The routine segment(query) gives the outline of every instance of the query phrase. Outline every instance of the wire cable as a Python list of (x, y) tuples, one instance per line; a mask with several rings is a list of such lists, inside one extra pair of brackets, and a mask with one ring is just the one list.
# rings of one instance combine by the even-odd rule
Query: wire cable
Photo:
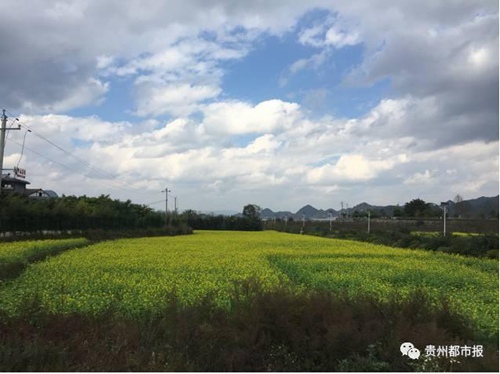
[[(87, 161), (77, 156), (63, 148), (44, 136), (22, 121), (18, 120), (21, 125), (32, 132), (32, 133), (38, 137), (69, 156), (73, 158), (84, 165), (93, 171), (102, 176), (106, 179), (115, 179), (117, 177), (116, 175), (110, 178), (110, 173), (104, 171), (98, 168)], [(10, 111), (6, 110), (9, 115), (14, 115)]]
[[(6, 111), (10, 116), (16, 118), (12, 120), (11, 127), (17, 121), (20, 125), (20, 127), (24, 127), (27, 131), (25, 134), (22, 145), (11, 139), (8, 141), (16, 144), (22, 148), (21, 154), (21, 158), (25, 149), (66, 169), (79, 174), (85, 177), (88, 172), (93, 172), (102, 177), (106, 182), (98, 178), (91, 178), (95, 181), (106, 186), (114, 189), (121, 188), (129, 188), (143, 195), (149, 195), (151, 194), (124, 181), (117, 179), (118, 175), (113, 175), (93, 165), (89, 162), (75, 155), (52, 141), (35, 130), (17, 117), (8, 110)], [(36, 151), (24, 146), (27, 132), (31, 132), (36, 136), (62, 152), (76, 160), (79, 167), (84, 167), (85, 171), (76, 169), (63, 164), (43, 155)], [(153, 204), (157, 204), (157, 202), (152, 203)]]
[(28, 132), (31, 132), (31, 130), (27, 130), (24, 135), (23, 140), (22, 148), (20, 157), (17, 163), (16, 167), (19, 167), (19, 164), (23, 156), (24, 152), (26, 138), (26, 134), (27, 136)]
[[(19, 121), (20, 125), (28, 130), (41, 139), (62, 152), (76, 160), (80, 166), (82, 166), (86, 169), (85, 172), (82, 170), (78, 171), (74, 169), (71, 170), (83, 175), (89, 172), (93, 172), (100, 176), (104, 179), (116, 184), (117, 185), (113, 185), (109, 184), (112, 188), (121, 188), (126, 187), (145, 195), (150, 193), (143, 192), (143, 190), (136, 187), (126, 182), (116, 179), (118, 176), (105, 171), (93, 165), (87, 161), (75, 155), (52, 141), (35, 130), (30, 126), (16, 118), (17, 121)], [(9, 115), (14, 116), (10, 111), (6, 110)], [(58, 165), (62, 165), (60, 163), (56, 162)], [(93, 180), (99, 180), (98, 178)], [(12, 141), (11, 139), (8, 141)], [(40, 155), (39, 153), (36, 154)]]

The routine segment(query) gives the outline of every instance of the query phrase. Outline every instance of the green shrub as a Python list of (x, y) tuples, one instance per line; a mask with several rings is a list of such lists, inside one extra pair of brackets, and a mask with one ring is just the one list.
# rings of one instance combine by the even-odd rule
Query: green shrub
[(368, 296), (354, 299), (327, 292), (307, 292), (299, 293), (283, 288), (265, 291), (255, 282), (251, 282), (234, 294), (230, 309), (218, 307), (210, 294), (192, 306), (182, 305), (175, 294), (170, 295), (169, 301), (162, 312), (143, 316), (138, 321), (121, 317), (112, 310), (91, 318), (80, 314), (60, 315), (44, 315), (36, 305), (36, 299), (31, 305), (27, 304), (25, 315), (15, 318), (0, 317), (0, 371), (252, 371), (451, 371), (498, 371), (498, 341), (484, 345), (484, 359), (461, 358), (459, 363), (448, 360), (421, 360), (415, 362), (401, 355), (399, 349), (401, 342), (410, 341), (422, 349), (427, 343), (464, 345), (476, 339), (464, 320), (446, 308), (446, 300), (442, 300), (442, 307), (437, 309), (419, 293), (405, 302), (395, 298), (389, 303), (382, 303)]

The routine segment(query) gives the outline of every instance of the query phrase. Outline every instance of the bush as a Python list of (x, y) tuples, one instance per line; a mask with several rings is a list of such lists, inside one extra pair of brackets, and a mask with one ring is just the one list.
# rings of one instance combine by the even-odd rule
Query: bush
[(465, 358), (458, 364), (445, 360), (416, 363), (401, 355), (399, 349), (402, 342), (410, 341), (422, 350), (428, 344), (464, 345), (479, 341), (464, 319), (450, 311), (444, 299), (438, 308), (428, 301), (422, 293), (417, 292), (405, 302), (395, 296), (391, 302), (382, 304), (374, 298), (364, 297), (353, 299), (329, 292), (294, 292), (283, 287), (264, 292), (256, 282), (249, 282), (235, 292), (229, 308), (217, 307), (211, 294), (194, 305), (183, 307), (174, 293), (161, 314), (144, 315), (140, 320), (125, 319), (112, 311), (93, 318), (81, 315), (45, 315), (37, 305), (37, 301), (26, 305), (26, 314), (17, 318), (0, 317), (0, 370), (5, 371), (349, 371), (445, 371), (456, 370), (498, 372), (498, 341), (484, 342), (484, 359)]

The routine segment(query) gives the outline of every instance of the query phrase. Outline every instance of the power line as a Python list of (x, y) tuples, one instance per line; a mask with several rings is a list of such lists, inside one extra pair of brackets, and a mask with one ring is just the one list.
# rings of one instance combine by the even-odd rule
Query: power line
[[(68, 151), (55, 143), (38, 132), (24, 122), (18, 120), (21, 125), (29, 130), (38, 137), (64, 153), (73, 158), (87, 167), (98, 174), (105, 177), (107, 179), (113, 179), (117, 177), (109, 178), (110, 173), (104, 171), (98, 168), (87, 161), (73, 154), (72, 152)], [(12, 117), (14, 115), (7, 110), (6, 110)]]
[[(76, 170), (75, 170), (69, 166), (63, 164), (50, 158), (36, 151), (31, 149), (28, 147), (24, 146), (25, 149), (47, 160), (64, 168), (73, 172), (80, 173)], [(98, 183), (99, 183), (108, 187), (116, 187), (109, 184), (99, 179), (93, 179)], [(19, 143), (11, 139), (10, 141), (15, 144), (16, 144), (21, 147), (22, 145)], [(158, 202), (153, 202), (154, 203), (146, 204), (144, 205), (150, 205)], [(159, 202), (163, 202), (164, 202), (164, 200), (160, 200)]]
[[(7, 113), (16, 119), (13, 119), (10, 128), (16, 121), (20, 124), (19, 127), (24, 127), (27, 131), (24, 136), (23, 143), (22, 145), (12, 139), (8, 140), (22, 148), (20, 162), (24, 149), (25, 149), (45, 159), (66, 169), (86, 177), (86, 176), (82, 170), (78, 170), (73, 167), (65, 165), (30, 148), (25, 146), (25, 140), (28, 131), (35, 135), (60, 151), (78, 161), (77, 166), (85, 166), (86, 172), (91, 171), (97, 174), (105, 177), (104, 180), (93, 178), (92, 179), (103, 185), (116, 189), (116, 188), (125, 187), (133, 190), (143, 195), (149, 195), (151, 194), (126, 182), (116, 179), (117, 175), (110, 178), (111, 173), (105, 171), (93, 165), (87, 161), (73, 154), (38, 132), (24, 122), (20, 121), (19, 118), (15, 117), (10, 111), (6, 110)], [(144, 205), (151, 205), (166, 201), (164, 200), (160, 200)]]
[(148, 205), (146, 206), (162, 203), (163, 203), (166, 201), (163, 199), (158, 201), (157, 201), (144, 204), (144, 205)]
[[(25, 149), (45, 159), (66, 169), (81, 175), (84, 176), (78, 171), (67, 165), (65, 165), (57, 161), (56, 161), (49, 157), (45, 156), (42, 154), (25, 146), (24, 147)], [(93, 179), (98, 183), (99, 183), (108, 187), (116, 188), (117, 187), (107, 183), (102, 180), (98, 179)], [(10, 141), (19, 146), (21, 147), (23, 146), (19, 143), (11, 139)]]
[(29, 131), (30, 132), (31, 132), (31, 130), (27, 130), (24, 135), (23, 140), (22, 148), (20, 157), (17, 163), (16, 167), (19, 167), (19, 163), (20, 163), (24, 153), (26, 137)]
[[(49, 144), (71, 157), (78, 161), (79, 165), (84, 166), (87, 170), (87, 172), (94, 172), (102, 177), (106, 180), (116, 184), (115, 185), (107, 184), (109, 186), (113, 188), (125, 187), (136, 191), (142, 194), (148, 194), (128, 183), (117, 179), (117, 175), (110, 177), (111, 173), (105, 171), (93, 165), (87, 161), (75, 155), (52, 141), (35, 130), (30, 126), (16, 118), (15, 120), (19, 122), (21, 126), (27, 129), (35, 135)], [(42, 155), (39, 153), (30, 149), (30, 151), (52, 161), (59, 165), (63, 165), (62, 164)], [(85, 176), (81, 170), (79, 172), (78, 170), (69, 168), (71, 170)], [(98, 179), (92, 179), (100, 182), (101, 183), (105, 183)], [(11, 116), (14, 116), (10, 111), (6, 110)], [(20, 144), (15, 142), (11, 139), (9, 140), (19, 145)], [(64, 167), (68, 169), (65, 165)]]
[[(75, 170), (70, 167), (52, 159), (49, 157), (45, 156), (38, 152), (33, 150), (28, 147), (24, 146), (25, 149), (33, 153), (62, 167), (71, 171), (75, 172)], [(10, 142), (11, 142), (21, 147), (23, 145), (11, 139)]]

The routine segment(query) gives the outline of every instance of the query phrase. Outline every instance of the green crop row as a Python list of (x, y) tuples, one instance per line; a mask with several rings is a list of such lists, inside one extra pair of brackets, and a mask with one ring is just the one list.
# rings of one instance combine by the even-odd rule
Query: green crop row
[(75, 238), (73, 239), (57, 239), (25, 241), (0, 243), (0, 280), (11, 278), (17, 275), (29, 264), (40, 260), (50, 255), (58, 254), (62, 251), (72, 248), (80, 247), (90, 244), (89, 240), (84, 238)]

